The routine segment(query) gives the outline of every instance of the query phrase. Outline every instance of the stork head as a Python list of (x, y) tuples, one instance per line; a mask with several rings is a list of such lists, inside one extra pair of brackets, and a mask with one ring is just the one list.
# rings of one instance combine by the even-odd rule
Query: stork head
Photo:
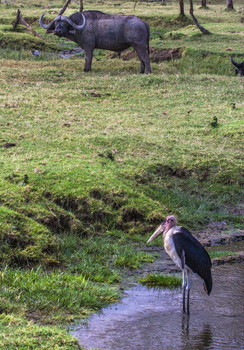
[(177, 222), (175, 216), (171, 215), (169, 216), (167, 216), (155, 231), (152, 235), (147, 242), (148, 243), (150, 243), (152, 241), (161, 234), (165, 234), (166, 233), (174, 226), (176, 226)]

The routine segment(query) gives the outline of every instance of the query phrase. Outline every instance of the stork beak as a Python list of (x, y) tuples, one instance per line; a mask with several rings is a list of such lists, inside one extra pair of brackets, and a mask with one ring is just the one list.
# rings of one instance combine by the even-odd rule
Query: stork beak
[(152, 235), (149, 239), (148, 238), (147, 244), (154, 240), (157, 237), (164, 232), (165, 226), (164, 227), (165, 222), (162, 222)]

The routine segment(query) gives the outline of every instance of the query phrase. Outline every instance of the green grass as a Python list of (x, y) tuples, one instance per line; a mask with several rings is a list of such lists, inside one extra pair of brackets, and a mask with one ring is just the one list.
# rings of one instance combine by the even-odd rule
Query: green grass
[(176, 288), (180, 286), (181, 286), (182, 282), (181, 278), (180, 278), (176, 276), (169, 275), (153, 274), (148, 274), (146, 277), (139, 279), (139, 282), (144, 285), (151, 287), (155, 287), (172, 288)]
[[(0, 38), (0, 213), (1, 316), (0, 327), (4, 336), (0, 347), (13, 350), (23, 344), (22, 349), (75, 349), (76, 345), (63, 328), (67, 324), (96, 310), (120, 297), (113, 286), (119, 286), (122, 272), (138, 267), (146, 261), (151, 261), (151, 256), (138, 250), (166, 214), (176, 214), (180, 223), (192, 230), (202, 228), (211, 220), (222, 220), (238, 229), (241, 224), (241, 216), (232, 214), (240, 205), (242, 156), (241, 152), (243, 121), (243, 79), (235, 76), (229, 58), (232, 53), (238, 62), (243, 60), (242, 46), (243, 36), (241, 3), (236, 2), (237, 12), (225, 12), (223, 2), (213, 2), (208, 11), (195, 7), (195, 13), (201, 23), (214, 34), (205, 37), (193, 26), (190, 17), (183, 21), (178, 19), (178, 3), (170, 2), (165, 6), (155, 3), (139, 2), (134, 12), (134, 2), (120, 1), (86, 1), (86, 8), (118, 13), (135, 14), (150, 22), (152, 35), (151, 46), (158, 49), (180, 47), (183, 54), (181, 59), (152, 63), (153, 74), (144, 76), (139, 74), (139, 63), (137, 59), (126, 61), (111, 58), (106, 52), (96, 51), (99, 61), (94, 59), (92, 73), (83, 73), (84, 58), (77, 56), (65, 61), (55, 53), (74, 44), (47, 34), (36, 22), (40, 15), (48, 9), (54, 11), (46, 16), (52, 19), (64, 3), (43, 0), (35, 4), (27, 0), (22, 0), (6, 5), (1, 3)], [(14, 33), (11, 25), (20, 6), (24, 17), (46, 40), (37, 39), (26, 32), (22, 26)], [(78, 2), (72, 4), (67, 14), (78, 10)], [(33, 57), (31, 49), (40, 49), (40, 57)], [(34, 339), (45, 339), (38, 348)], [(16, 143), (12, 148), (2, 147), (9, 142)], [(217, 117), (217, 126), (213, 127), (213, 119)]]
[(36, 319), (38, 315), (38, 321), (53, 324), (57, 323), (57, 320), (66, 321), (72, 317), (68, 315), (84, 316), (91, 310), (96, 310), (109, 303), (117, 301), (118, 297), (118, 293), (115, 289), (101, 285), (95, 284), (91, 282), (81, 274), (72, 274), (67, 271), (61, 272), (45, 272), (40, 268), (27, 271), (5, 268), (1, 273), (1, 310), (7, 313), (11, 313), (17, 310), (27, 316), (32, 314), (36, 314)]
[(221, 250), (217, 251), (210, 251), (209, 254), (211, 258), (211, 259), (218, 258), (224, 258), (230, 256), (236, 255), (237, 254), (236, 252)]
[(149, 254), (135, 250), (135, 247), (130, 247), (126, 241), (127, 237), (116, 237), (116, 232), (111, 232), (111, 234), (104, 237), (91, 237), (87, 239), (81, 239), (78, 237), (73, 236), (71, 237), (63, 236), (59, 251), (63, 251), (65, 265), (69, 267), (69, 270), (73, 273), (80, 273), (90, 280), (97, 282), (110, 283), (115, 283), (120, 282), (120, 277), (118, 269), (134, 269), (139, 267), (144, 262), (151, 262), (152, 258)]
[(58, 350), (75, 350), (82, 349), (77, 345), (77, 341), (69, 335), (67, 334), (66, 330), (61, 330), (57, 327), (51, 327), (42, 325), (38, 325), (21, 317), (14, 314), (10, 314), (0, 313), (0, 332), (1, 330), (0, 347), (3, 349), (10, 350), (23, 349), (34, 350), (38, 349), (47, 350), (53, 349)]

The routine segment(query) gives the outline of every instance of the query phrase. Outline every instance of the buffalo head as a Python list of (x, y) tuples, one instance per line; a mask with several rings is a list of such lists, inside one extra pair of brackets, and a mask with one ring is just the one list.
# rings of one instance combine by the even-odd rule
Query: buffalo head
[(236, 68), (235, 70), (237, 75), (238, 73), (240, 76), (244, 76), (244, 62), (240, 63), (235, 62), (233, 58), (232, 57), (231, 55), (231, 62)]
[(47, 25), (43, 23), (43, 18), (45, 15), (45, 13), (40, 17), (39, 22), (40, 26), (47, 30), (48, 33), (53, 33), (58, 36), (61, 37), (67, 35), (65, 34), (73, 33), (75, 29), (76, 30), (80, 31), (84, 28), (86, 24), (86, 20), (85, 16), (81, 13), (82, 18), (84, 22), (80, 25), (77, 24), (72, 21), (71, 18), (64, 16), (59, 15), (50, 23)]

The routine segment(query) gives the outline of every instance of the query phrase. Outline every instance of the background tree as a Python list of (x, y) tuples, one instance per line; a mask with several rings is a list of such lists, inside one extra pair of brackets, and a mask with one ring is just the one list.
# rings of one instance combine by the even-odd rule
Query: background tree
[(83, 1), (84, 0), (80, 0), (80, 12), (82, 12), (84, 8)]
[(184, 7), (184, 0), (179, 0), (180, 14), (180, 16), (184, 17), (185, 16)]
[(58, 14), (61, 15), (64, 13), (71, 1), (72, 0), (66, 0), (66, 1), (62, 8), (59, 12)]
[(189, 11), (191, 16), (193, 20), (193, 21), (199, 30), (205, 35), (211, 34), (211, 32), (210, 32), (201, 25), (200, 24), (194, 14), (193, 4), (193, 0), (189, 0), (190, 6), (190, 11)]
[(229, 10), (234, 10), (233, 1), (234, 0), (226, 0), (226, 8)]
[(205, 8), (207, 7), (207, 0), (201, 0), (201, 6)]

